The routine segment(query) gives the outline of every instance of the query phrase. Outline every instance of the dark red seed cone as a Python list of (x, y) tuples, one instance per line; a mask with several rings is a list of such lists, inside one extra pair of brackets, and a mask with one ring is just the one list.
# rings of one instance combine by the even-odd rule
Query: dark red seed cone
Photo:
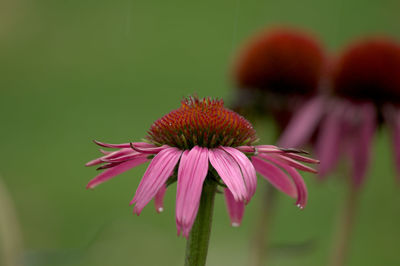
[(289, 29), (278, 29), (271, 31), (264, 31), (252, 38), (244, 47), (239, 57), (234, 69), (234, 78), (237, 84), (240, 89), (259, 89), (284, 94), (288, 93), (305, 94), (314, 94), (317, 90), (319, 81), (324, 70), (325, 58), (323, 50), (317, 40), (312, 36), (308, 34), (297, 30)]
[(375, 102), (378, 106), (386, 102), (400, 103), (400, 45), (394, 41), (387, 38), (369, 38), (352, 44), (346, 49), (333, 67), (333, 88), (335, 94), (355, 100), (369, 100)]

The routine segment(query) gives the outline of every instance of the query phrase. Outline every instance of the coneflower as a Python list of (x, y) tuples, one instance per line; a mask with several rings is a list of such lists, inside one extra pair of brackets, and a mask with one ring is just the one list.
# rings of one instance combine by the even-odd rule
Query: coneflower
[(302, 30), (289, 28), (278, 28), (265, 30), (255, 35), (245, 44), (239, 53), (238, 58), (234, 66), (233, 77), (235, 83), (237, 96), (233, 108), (243, 112), (258, 112), (263, 116), (270, 115), (278, 125), (280, 130), (283, 130), (294, 112), (309, 98), (317, 94), (325, 73), (326, 63), (325, 54), (321, 44), (313, 35)]
[(105, 155), (87, 163), (87, 166), (103, 164), (98, 168), (106, 170), (90, 181), (87, 187), (92, 188), (140, 164), (151, 161), (141, 181), (131, 202), (134, 206), (134, 213), (139, 214), (151, 199), (155, 199), (156, 211), (163, 210), (162, 199), (168, 186), (177, 181), (176, 208), (176, 222), (178, 234), (188, 238), (186, 265), (204, 265), (206, 257), (210, 231), (214, 197), (219, 186), (223, 189), (232, 225), (238, 226), (242, 219), (245, 204), (249, 203), (256, 190), (256, 170), (276, 187), (292, 197), (297, 198), (296, 203), (301, 209), (306, 205), (307, 197), (306, 185), (296, 169), (312, 172), (316, 170), (297, 162), (317, 163), (317, 161), (300, 155), (301, 151), (289, 149), (283, 149), (270, 145), (255, 145), (257, 138), (256, 133), (251, 124), (243, 117), (224, 107), (222, 100), (213, 100), (209, 98), (200, 99), (196, 97), (190, 97), (182, 101), (181, 107), (160, 118), (151, 127), (146, 138), (148, 142), (131, 142), (120, 144), (107, 144), (95, 141), (100, 146), (119, 149), (113, 152), (102, 151)]
[(400, 111), (399, 107), (400, 99), (400, 47), (398, 43), (388, 38), (380, 38), (376, 37), (362, 40), (351, 44), (334, 64), (332, 70), (332, 97), (315, 97), (294, 116), (284, 133), (279, 143), (283, 146), (294, 146), (298, 147), (310, 142), (311, 136), (317, 132), (317, 136), (315, 144), (316, 153), (321, 161), (319, 169), (319, 176), (324, 177), (334, 170), (341, 156), (348, 156), (351, 166), (351, 185), (343, 216), (344, 220), (341, 229), (342, 234), (333, 257), (334, 265), (343, 265), (346, 255), (346, 250), (354, 218), (359, 189), (364, 182), (369, 164), (374, 135), (379, 125), (387, 124), (392, 132), (397, 168), (399, 172), (400, 154)]
[[(321, 44), (313, 35), (301, 30), (290, 28), (277, 28), (263, 31), (250, 38), (240, 51), (234, 66), (233, 77), (236, 89), (236, 97), (233, 104), (233, 109), (252, 118), (259, 123), (265, 123), (265, 117), (270, 117), (277, 126), (277, 136), (284, 130), (294, 113), (318, 93), (325, 76), (326, 62), (326, 57)], [(267, 185), (262, 200), (261, 208), (259, 212), (254, 230), (250, 252), (250, 265), (254, 266), (263, 265), (268, 255), (268, 240), (271, 222), (274, 218), (274, 212), (277, 194), (271, 186)]]

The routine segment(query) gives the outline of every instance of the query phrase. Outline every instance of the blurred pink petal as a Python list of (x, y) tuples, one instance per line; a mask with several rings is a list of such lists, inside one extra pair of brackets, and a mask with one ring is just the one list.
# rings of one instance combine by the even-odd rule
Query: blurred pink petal
[(323, 96), (319, 96), (310, 100), (304, 104), (300, 109), (293, 117), (284, 131), (279, 141), (278, 142), (278, 146), (285, 147), (300, 147), (304, 145), (311, 137), (324, 113), (324, 106), (326, 102)]
[(340, 153), (340, 148), (343, 142), (343, 140), (346, 136), (342, 133), (343, 131), (343, 117), (346, 111), (345, 106), (341, 106), (341, 108), (332, 111), (325, 119), (322, 123), (319, 136), (317, 140), (316, 147), (316, 153), (320, 163), (318, 170), (319, 177), (323, 178), (330, 171), (335, 167), (338, 161)]
[(400, 182), (400, 111), (394, 106), (390, 105), (386, 105), (384, 109), (384, 113), (385, 119), (388, 125), (391, 132), (391, 136), (393, 144), (393, 148), (395, 159), (395, 165), (397, 172), (397, 177)]
[(375, 116), (376, 112), (373, 103), (367, 103), (360, 107), (359, 112), (360, 118), (360, 124), (355, 130), (352, 141), (352, 145), (351, 149), (352, 155), (352, 174), (354, 185), (357, 187), (361, 186), (365, 178), (368, 165), (370, 159), (372, 142), (374, 134), (376, 127), (376, 118)]

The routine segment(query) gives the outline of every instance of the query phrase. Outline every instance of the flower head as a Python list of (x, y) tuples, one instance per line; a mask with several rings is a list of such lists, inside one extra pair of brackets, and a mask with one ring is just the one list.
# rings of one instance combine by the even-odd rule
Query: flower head
[(287, 28), (282, 28), (269, 31), (264, 31), (256, 35), (245, 45), (240, 54), (234, 69), (234, 77), (236, 85), (239, 89), (238, 94), (238, 99), (235, 105), (241, 112), (251, 108), (272, 114), (276, 121), (284, 128), (288, 120), (298, 104), (302, 102), (304, 97), (309, 97), (317, 93), (325, 66), (325, 57), (324, 52), (320, 44), (312, 35), (298, 30)]
[(380, 105), (389, 102), (400, 101), (400, 50), (397, 43), (387, 38), (370, 38), (355, 43), (349, 46), (338, 60), (334, 67), (333, 78), (333, 90), (336, 95), (358, 101), (370, 101)]
[(349, 157), (352, 170), (352, 182), (355, 187), (360, 187), (365, 178), (370, 158), (373, 139), (378, 124), (386, 121), (392, 132), (398, 166), (400, 162), (400, 112), (399, 108), (400, 90), (400, 48), (398, 43), (387, 38), (370, 38), (352, 44), (346, 49), (333, 66), (332, 77), (332, 88), (333, 96), (328, 98), (319, 96), (311, 99), (301, 108), (288, 126), (281, 138), (279, 144), (283, 146), (299, 147), (310, 141), (311, 137), (319, 125), (318, 135), (315, 144), (316, 153), (321, 161), (319, 174), (322, 178), (331, 171), (337, 164), (341, 154)]
[(324, 60), (324, 53), (319, 43), (311, 36), (301, 31), (290, 29), (278, 29), (271, 31), (265, 31), (253, 37), (241, 53), (235, 69), (235, 78), (240, 88), (249, 88), (273, 91), (282, 94), (288, 93), (303, 94), (312, 94), (317, 92), (318, 83), (323, 70)]
[(178, 233), (186, 237), (189, 233), (196, 217), (204, 182), (214, 182), (223, 187), (230, 218), (233, 225), (239, 225), (243, 215), (244, 207), (250, 200), (255, 193), (257, 181), (256, 176), (256, 170), (277, 188), (292, 197), (297, 198), (296, 203), (301, 209), (306, 205), (307, 197), (306, 185), (296, 169), (312, 172), (316, 171), (302, 163), (317, 163), (318, 161), (300, 155), (301, 151), (288, 149), (283, 149), (270, 145), (253, 145), (257, 138), (254, 130), (249, 122), (244, 118), (230, 110), (224, 108), (222, 100), (200, 99), (196, 97), (190, 97), (182, 101), (181, 107), (171, 112), (155, 122), (150, 128), (147, 139), (150, 143), (144, 142), (138, 142), (119, 144), (108, 144), (95, 141), (100, 146), (119, 149), (113, 152), (103, 151), (104, 156), (87, 163), (87, 166), (102, 164), (98, 169), (107, 169), (88, 183), (87, 188), (92, 188), (140, 164), (151, 161), (137, 189), (131, 204), (135, 204), (133, 212), (139, 215), (143, 208), (154, 198), (157, 212), (163, 210), (163, 199), (167, 186), (177, 180), (176, 211), (176, 220)]

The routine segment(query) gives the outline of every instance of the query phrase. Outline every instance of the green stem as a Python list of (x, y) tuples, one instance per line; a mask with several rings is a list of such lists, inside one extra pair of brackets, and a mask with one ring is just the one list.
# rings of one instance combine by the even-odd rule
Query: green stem
[(259, 215), (254, 229), (253, 234), (251, 245), (249, 265), (252, 266), (258, 266), (265, 265), (264, 261), (267, 259), (268, 253), (268, 244), (270, 237), (270, 230), (272, 221), (275, 215), (275, 208), (277, 197), (277, 192), (275, 188), (267, 182), (263, 192), (262, 202), (260, 204), (260, 209), (258, 212)]
[(358, 205), (359, 189), (352, 186), (350, 187), (347, 197), (344, 203), (343, 209), (341, 214), (338, 228), (336, 237), (332, 251), (330, 266), (341, 266), (346, 265), (346, 261), (348, 256), (350, 245), (351, 238), (354, 227), (356, 212)]
[(23, 245), (22, 244), (22, 235), (17, 217), (16, 212), (11, 196), (8, 191), (0, 176), (0, 264), (6, 266), (17, 266), (22, 265), (21, 257)]
[(211, 229), (213, 211), (214, 205), (214, 201), (216, 190), (216, 184), (213, 182), (210, 184), (206, 181), (203, 186), (202, 195), (201, 194), (200, 204), (196, 219), (190, 233), (189, 237), (187, 241), (186, 250), (185, 266), (204, 266), (206, 262), (207, 255)]

